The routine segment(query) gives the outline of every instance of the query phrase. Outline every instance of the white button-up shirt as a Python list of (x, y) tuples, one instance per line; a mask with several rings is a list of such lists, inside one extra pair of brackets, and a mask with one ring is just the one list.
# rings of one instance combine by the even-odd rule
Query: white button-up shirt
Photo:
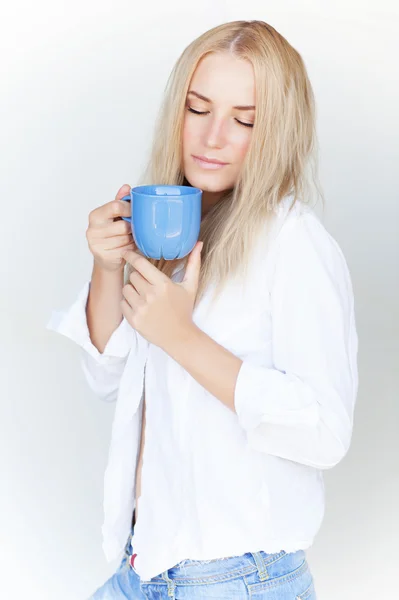
[[(130, 529), (135, 501), (135, 472), (139, 454), (143, 390), (145, 384), (146, 428), (139, 510), (134, 539), (135, 569), (145, 581), (187, 558), (207, 560), (262, 550), (269, 553), (285, 550), (289, 552), (310, 547), (324, 516), (323, 470), (333, 467), (344, 457), (350, 445), (358, 383), (357, 360), (358, 341), (355, 324), (354, 301), (350, 274), (342, 251), (311, 208), (298, 201), (289, 213), (292, 197), (287, 196), (276, 211), (275, 227), (256, 244), (245, 280), (243, 276), (232, 278), (214, 304), (210, 304), (211, 286), (193, 313), (194, 324), (243, 361), (235, 386), (235, 414), (194, 379), (181, 365), (134, 330), (125, 318), (111, 336), (102, 355), (91, 342), (85, 312), (90, 283), (86, 282), (69, 310), (53, 312), (47, 327), (64, 335), (81, 345), (82, 367), (90, 387), (103, 400), (116, 403), (104, 487), (103, 550), (108, 561), (121, 558)], [(180, 282), (185, 269), (179, 268), (172, 277)]]

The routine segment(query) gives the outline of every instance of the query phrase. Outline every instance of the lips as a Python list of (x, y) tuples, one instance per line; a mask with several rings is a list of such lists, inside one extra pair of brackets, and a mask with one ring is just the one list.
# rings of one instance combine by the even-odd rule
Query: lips
[(202, 159), (201, 157), (197, 157), (193, 155), (193, 159), (194, 161), (201, 169), (206, 170), (219, 170), (224, 168), (229, 163), (225, 163), (217, 162), (207, 159)]
[(193, 155), (193, 158), (197, 159), (203, 162), (210, 164), (224, 165), (229, 164), (216, 159), (210, 159), (204, 156), (199, 156)]

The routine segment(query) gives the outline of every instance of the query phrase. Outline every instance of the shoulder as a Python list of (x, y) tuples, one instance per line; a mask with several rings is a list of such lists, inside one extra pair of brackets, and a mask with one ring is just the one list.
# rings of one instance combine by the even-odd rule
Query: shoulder
[(273, 239), (278, 245), (283, 241), (289, 241), (291, 234), (295, 235), (304, 226), (310, 230), (314, 229), (321, 228), (327, 236), (329, 235), (323, 224), (313, 208), (300, 200), (294, 201), (293, 196), (286, 196), (280, 203), (275, 212), (275, 217), (273, 223)]
[(314, 209), (309, 205), (299, 200), (293, 203), (293, 196), (286, 196), (280, 203), (276, 209), (272, 219), (266, 224), (256, 248), (256, 258), (254, 264), (254, 269), (256, 273), (262, 272), (267, 282), (267, 286), (269, 290), (277, 280), (284, 281), (292, 286), (314, 286), (317, 292), (317, 286), (322, 280), (325, 285), (329, 282), (348, 293), (352, 293), (351, 277), (346, 259), (338, 242), (328, 230)]
[(353, 290), (351, 276), (347, 261), (338, 242), (327, 229), (313, 209), (305, 205), (298, 203), (298, 207), (283, 218), (280, 225), (273, 254), (272, 281), (272, 286), (281, 293), (293, 296), (292, 300), (299, 296), (324, 298), (323, 302), (327, 302), (326, 297), (339, 297), (349, 309), (353, 302)]
[(297, 201), (291, 211), (289, 211), (289, 202), (286, 198), (281, 206), (277, 221), (278, 225), (275, 237), (275, 258), (282, 255), (291, 256), (295, 263), (302, 263), (306, 268), (307, 260), (311, 260), (312, 256), (324, 262), (332, 267), (335, 263), (340, 262), (346, 265), (346, 261), (341, 247), (338, 242), (327, 229), (314, 209), (302, 202)]
[(326, 247), (330, 245), (339, 246), (324, 226), (313, 208), (302, 201), (294, 199), (292, 195), (288, 195), (283, 199), (262, 226), (261, 233), (257, 247), (257, 255), (263, 263), (275, 262), (279, 253), (303, 249), (312, 242), (312, 238), (317, 246)]

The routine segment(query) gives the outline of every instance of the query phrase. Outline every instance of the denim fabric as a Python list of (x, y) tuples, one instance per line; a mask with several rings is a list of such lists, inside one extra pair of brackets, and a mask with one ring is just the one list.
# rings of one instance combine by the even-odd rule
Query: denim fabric
[(130, 563), (130, 558), (134, 552), (132, 541), (134, 530), (133, 526), (125, 546), (124, 556), (118, 569), (88, 600), (120, 600), (124, 599), (153, 600), (195, 600), (199, 599), (222, 600), (243, 600), (249, 598), (256, 600), (317, 600), (313, 579), (306, 558), (304, 550), (288, 553), (283, 550), (277, 553), (249, 552), (241, 556), (204, 561), (187, 559), (148, 581), (142, 581)]

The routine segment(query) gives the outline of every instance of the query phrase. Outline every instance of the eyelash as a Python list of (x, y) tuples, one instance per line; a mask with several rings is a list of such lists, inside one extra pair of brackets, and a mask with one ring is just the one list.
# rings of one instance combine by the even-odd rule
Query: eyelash
[[(204, 115), (208, 113), (206, 112), (202, 112), (196, 111), (190, 107), (188, 107), (187, 110), (195, 114), (200, 115)], [(253, 126), (253, 124), (249, 124), (245, 123), (242, 122), (237, 119), (235, 119), (237, 123), (238, 123), (246, 127), (252, 128)]]

